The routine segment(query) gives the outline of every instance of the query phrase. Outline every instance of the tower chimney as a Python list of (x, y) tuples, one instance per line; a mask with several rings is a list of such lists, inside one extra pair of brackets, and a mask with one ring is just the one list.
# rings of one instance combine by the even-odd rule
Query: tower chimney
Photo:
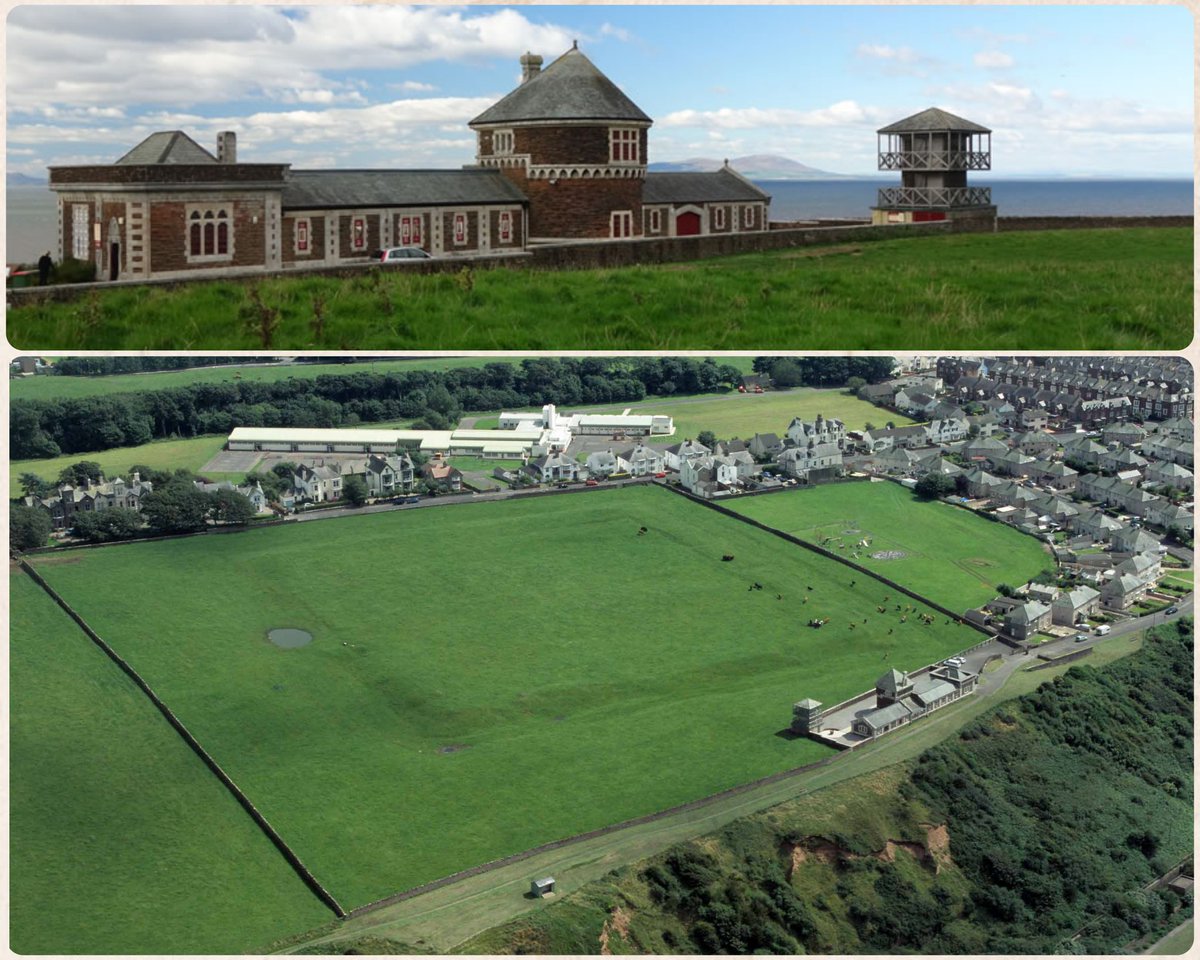
[(237, 154), (236, 133), (232, 131), (224, 131), (217, 134), (217, 158), (219, 163), (226, 164), (237, 164)]
[(528, 52), (520, 58), (520, 62), (522, 70), (522, 83), (527, 82), (540, 73), (543, 61), (543, 57)]

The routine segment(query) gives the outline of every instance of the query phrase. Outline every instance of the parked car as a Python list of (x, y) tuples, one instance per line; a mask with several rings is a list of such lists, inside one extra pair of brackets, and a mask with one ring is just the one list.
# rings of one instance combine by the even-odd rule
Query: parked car
[(1073, 638), (1075, 643), (1083, 642), (1089, 639), (1089, 638), (1086, 634), (1080, 633)]
[(432, 259), (432, 255), (420, 247), (410, 246), (392, 247), (381, 252), (379, 258), (381, 263), (411, 262), (411, 261)]
[(662, 479), (667, 477), (667, 473), (662, 471), (654, 473), (654, 477), (657, 479)]
[(1169, 607), (1165, 610), (1165, 614), (1170, 615), (1175, 614), (1179, 612), (1179, 608), (1173, 605)]
[(1094, 632), (1097, 636), (1101, 636), (1105, 635), (1110, 632), (1111, 628), (1108, 624), (1103, 624), (1096, 627)]
[(404, 498), (402, 502), (406, 504), (414, 504), (419, 503), (421, 499), (419, 496), (414, 495)]
[(585, 481), (585, 486), (594, 487), (599, 485), (598, 481), (594, 479), (589, 479)]

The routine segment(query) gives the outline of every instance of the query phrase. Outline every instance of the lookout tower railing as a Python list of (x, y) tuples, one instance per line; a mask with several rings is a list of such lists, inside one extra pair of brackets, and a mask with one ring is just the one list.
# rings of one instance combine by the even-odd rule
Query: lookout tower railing
[(982, 187), (890, 187), (878, 189), (878, 207), (895, 209), (908, 207), (917, 208), (983, 207), (991, 205), (990, 188)]
[(931, 150), (896, 150), (879, 153), (879, 170), (991, 170), (990, 152), (982, 151), (955, 151), (939, 150), (935, 148)]

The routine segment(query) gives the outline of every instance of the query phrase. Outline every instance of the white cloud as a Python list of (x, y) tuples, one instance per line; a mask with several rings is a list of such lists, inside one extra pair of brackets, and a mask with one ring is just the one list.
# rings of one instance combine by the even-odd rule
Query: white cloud
[(563, 27), (533, 23), (521, 12), (509, 9), (486, 12), (439, 7), (362, 6), (252, 7), (234, 4), (214, 7), (89, 7), (85, 17), (72, 7), (30, 6), (16, 8), (8, 18), (7, 94), (9, 111), (30, 112), (49, 104), (92, 105), (167, 103), (187, 106), (246, 97), (286, 100), (298, 91), (339, 91), (339, 85), (324, 75), (332, 72), (403, 69), (436, 61), (477, 61), (498, 57), (516, 57), (530, 48), (554, 56), (571, 46), (572, 33)]
[(881, 117), (880, 111), (863, 107), (853, 100), (838, 102), (824, 108), (806, 111), (784, 108), (723, 108), (715, 110), (682, 110), (671, 113), (656, 122), (656, 127), (701, 127), (727, 129), (748, 129), (770, 127), (824, 127), (873, 122)]
[(985, 50), (975, 53), (973, 60), (976, 66), (988, 69), (1003, 69), (1012, 67), (1015, 62), (1012, 56), (1002, 51), (994, 50)]
[(610, 37), (626, 43), (634, 42), (635, 36), (627, 29), (605, 22), (600, 28), (599, 33), (601, 37)]
[(863, 58), (891, 61), (902, 63), (914, 63), (920, 60), (921, 56), (910, 47), (894, 47), (884, 44), (860, 44), (856, 51), (856, 55)]
[(411, 80), (400, 83), (388, 85), (389, 89), (399, 90), (405, 92), (434, 92), (437, 88), (431, 84)]

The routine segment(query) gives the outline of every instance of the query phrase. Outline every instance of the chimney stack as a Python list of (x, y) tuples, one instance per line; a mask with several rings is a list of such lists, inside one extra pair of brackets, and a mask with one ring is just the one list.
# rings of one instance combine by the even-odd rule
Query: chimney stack
[(217, 134), (217, 158), (219, 163), (226, 164), (237, 164), (237, 154), (236, 133), (232, 131), (224, 131)]
[(528, 52), (520, 58), (520, 62), (522, 70), (522, 83), (526, 83), (540, 73), (543, 61), (541, 56)]

